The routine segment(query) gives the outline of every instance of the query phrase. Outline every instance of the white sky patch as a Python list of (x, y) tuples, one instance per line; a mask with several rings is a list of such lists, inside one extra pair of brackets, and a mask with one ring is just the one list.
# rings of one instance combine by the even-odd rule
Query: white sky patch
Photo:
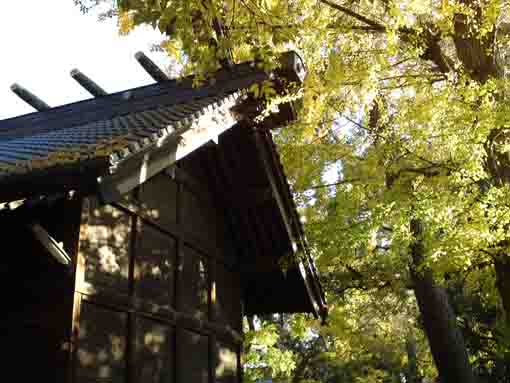
[(334, 183), (340, 181), (340, 180), (342, 176), (342, 164), (340, 160), (336, 162), (328, 165), (325, 169), (324, 173), (322, 174), (322, 178), (323, 182), (329, 184)]
[(142, 50), (153, 60), (163, 68), (171, 62), (165, 54), (150, 52), (150, 45), (161, 41), (161, 35), (150, 27), (139, 28), (127, 37), (119, 36), (117, 32), (116, 19), (98, 23), (96, 14), (83, 15), (71, 0), (62, 0), (40, 1), (33, 0), (4, 2), (0, 16), (0, 36), (2, 36), (2, 63), (0, 73), (0, 120), (35, 111), (10, 91), (10, 85), (15, 82), (19, 83), (51, 106), (61, 105), (92, 97), (69, 76), (70, 69), (78, 68), (109, 93), (149, 84), (154, 82), (142, 69), (134, 58), (136, 51)]
[[(339, 138), (352, 136), (353, 132), (354, 126), (350, 121), (341, 115), (338, 115), (335, 119), (331, 128), (332, 133)], [(341, 159), (326, 166), (325, 170), (322, 175), (322, 180), (325, 184), (329, 184), (334, 183), (340, 181), (343, 177), (342, 169), (343, 169)]]

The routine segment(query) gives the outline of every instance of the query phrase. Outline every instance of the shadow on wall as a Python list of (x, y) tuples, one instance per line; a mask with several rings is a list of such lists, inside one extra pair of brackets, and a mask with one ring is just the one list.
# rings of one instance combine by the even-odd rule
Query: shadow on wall
[[(131, 195), (122, 202), (129, 210), (108, 205), (100, 206), (92, 200), (85, 210), (80, 242), (80, 253), (84, 259), (83, 279), (77, 287), (81, 297), (77, 351), (75, 361), (77, 382), (98, 381), (125, 382), (128, 374), (134, 382), (186, 382), (208, 383), (210, 374), (215, 375), (217, 383), (237, 382), (237, 348), (177, 321), (176, 326), (174, 310), (185, 313), (198, 320), (210, 319), (213, 304), (211, 290), (215, 278), (211, 271), (211, 259), (204, 253), (191, 247), (172, 233), (177, 223), (177, 209), (176, 200), (177, 186), (169, 184), (170, 177), (161, 175), (146, 190), (151, 192), (146, 204), (141, 190), (141, 198)], [(202, 226), (206, 221), (202, 211), (188, 213), (187, 219), (202, 213)], [(148, 219), (140, 219), (140, 214)]]

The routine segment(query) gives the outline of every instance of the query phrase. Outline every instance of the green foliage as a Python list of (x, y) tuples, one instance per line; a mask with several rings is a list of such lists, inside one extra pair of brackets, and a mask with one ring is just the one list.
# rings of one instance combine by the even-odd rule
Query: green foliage
[(246, 342), (250, 348), (250, 352), (245, 354), (243, 362), (245, 366), (245, 378), (247, 382), (256, 382), (267, 377), (288, 378), (295, 367), (295, 359), (292, 351), (278, 347), (280, 336), (277, 325), (270, 323), (256, 330), (246, 332)]

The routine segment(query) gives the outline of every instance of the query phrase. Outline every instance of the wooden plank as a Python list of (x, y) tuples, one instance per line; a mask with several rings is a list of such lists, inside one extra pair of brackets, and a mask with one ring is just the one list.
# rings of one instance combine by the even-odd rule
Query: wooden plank
[(71, 335), (69, 351), (69, 355), (70, 365), (68, 371), (69, 382), (76, 382), (77, 364), (77, 355), (79, 339), (82, 296), (77, 290), (80, 289), (84, 282), (85, 268), (85, 260), (80, 248), (80, 239), (86, 232), (86, 226), (88, 222), (90, 211), (90, 204), (88, 199), (84, 198), (80, 200), (80, 219), (78, 239), (76, 242), (76, 250), (73, 257), (74, 263), (74, 271), (73, 280), (74, 278), (73, 295), (72, 320), (71, 327)]
[(242, 328), (241, 288), (240, 277), (239, 273), (228, 272), (222, 264), (216, 263), (215, 283), (217, 298), (215, 303), (213, 306), (215, 314), (214, 320), (217, 322), (230, 327), (236, 331), (241, 332)]
[(241, 356), (243, 355), (244, 351), (244, 344), (242, 343), (237, 346), (237, 367), (238, 365), (237, 374), (237, 378), (236, 383), (240, 383), (244, 382), (244, 375), (243, 377), (244, 371)]
[(145, 302), (139, 299), (126, 296), (113, 295), (110, 291), (106, 292), (97, 289), (89, 285), (85, 284), (78, 292), (82, 295), (81, 299), (106, 307), (110, 307), (118, 311), (133, 312), (160, 321), (205, 334), (209, 334), (214, 333), (229, 341), (239, 343), (243, 338), (241, 332), (229, 325), (217, 322), (211, 322), (207, 318), (203, 319), (194, 315), (194, 313), (190, 313), (175, 311), (171, 308), (159, 306), (158, 304)]
[(172, 167), (172, 171), (168, 171), (171, 173), (171, 177), (177, 182), (184, 185), (195, 194), (199, 196), (203, 199), (212, 203), (213, 199), (209, 190), (207, 183), (199, 179), (185, 169), (178, 166)]
[(249, 240), (243, 230), (239, 230), (241, 224), (243, 224), (239, 216), (243, 214), (240, 210), (232, 209), (232, 201), (234, 201), (234, 195), (231, 189), (226, 185), (225, 176), (220, 170), (217, 155), (217, 151), (223, 149), (216, 145), (209, 145), (203, 149), (201, 160), (202, 166), (210, 178), (211, 182), (209, 189), (219, 209), (223, 223), (224, 235), (224, 246), (222, 250), (226, 256), (217, 259), (226, 264), (229, 270), (240, 270), (241, 258), (247, 259), (249, 255), (249, 250), (247, 250), (245, 245)]
[(31, 224), (29, 227), (34, 235), (51, 255), (53, 257), (60, 263), (66, 266), (70, 266), (71, 262), (71, 258), (68, 255), (63, 248), (63, 244), (59, 244), (41, 225), (37, 224)]
[[(80, 327), (80, 323), (81, 303), (82, 294), (78, 292), (75, 292), (73, 302), (72, 325), (72, 335), (69, 350), (70, 361), (70, 365), (68, 369), (69, 382), (77, 382), (77, 354), (79, 342)], [(82, 274), (83, 270), (79, 273)]]
[(178, 186), (174, 180), (164, 172), (155, 176), (145, 183), (139, 189), (139, 202), (136, 206), (140, 207), (145, 216), (150, 217), (151, 221), (157, 224), (158, 227), (168, 229), (177, 226), (177, 215), (178, 211), (177, 196), (177, 190)]
[[(243, 195), (243, 190), (239, 188), (238, 183), (233, 179), (234, 174), (238, 174), (232, 166), (236, 162), (227, 157), (225, 150), (227, 145), (223, 143), (223, 140), (220, 140), (220, 150), (216, 151), (219, 167), (223, 176), (225, 188), (224, 190), (229, 190), (231, 194)], [(260, 254), (260, 250), (258, 247), (256, 239), (253, 234), (253, 230), (245, 215), (243, 214), (238, 215), (242, 232), (246, 234), (247, 240), (245, 244), (249, 244), (248, 254), (252, 257)], [(242, 211), (246, 209), (241, 205), (236, 204), (240, 201), (234, 198), (229, 200), (231, 205), (235, 210)]]
[(221, 228), (222, 223), (218, 219), (216, 209), (210, 201), (204, 200), (195, 194), (184, 185), (181, 190), (181, 197), (179, 207), (184, 218), (180, 226), (189, 233), (193, 233), (193, 236), (200, 240), (200, 242), (206, 244), (208, 248), (214, 249), (214, 252), (221, 252), (221, 244), (218, 238), (218, 234)]
[(256, 131), (255, 136), (256, 142), (265, 171), (271, 186), (272, 191), (285, 226), (288, 237), (290, 241), (293, 252), (296, 253), (298, 248), (299, 239), (295, 237), (291, 222), (287, 212), (287, 208), (280, 191), (279, 185), (273, 172), (274, 164), (271, 163), (269, 154), (261, 136), (263, 133)]

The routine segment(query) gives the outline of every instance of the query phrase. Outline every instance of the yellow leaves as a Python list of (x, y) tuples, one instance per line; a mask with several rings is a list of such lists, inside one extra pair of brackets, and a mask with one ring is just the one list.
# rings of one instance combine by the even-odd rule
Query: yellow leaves
[(295, 367), (295, 358), (293, 352), (279, 347), (277, 343), (280, 337), (277, 326), (273, 324), (266, 324), (262, 323), (259, 329), (255, 331), (250, 331), (245, 334), (245, 344), (249, 345), (249, 352), (244, 355), (244, 364), (250, 367), (245, 370), (245, 377), (249, 381), (258, 381), (264, 376), (264, 371), (258, 371), (262, 366), (264, 370), (269, 369), (274, 376), (289, 376)]
[(275, 325), (269, 325), (263, 327), (257, 331), (252, 331), (246, 334), (246, 339), (249, 343), (254, 344), (260, 347), (271, 347), (275, 345), (279, 338), (279, 333), (278, 335), (277, 329)]
[(480, 37), (483, 37), (494, 30), (496, 24), (501, 13), (503, 6), (503, 2), (500, 0), (489, 0), (488, 4), (484, 4), (482, 8), (483, 17), (482, 22), (480, 28)]
[[(453, 24), (454, 18), (463, 15), (467, 21), (469, 33), (481, 39), (485, 37), (490, 33), (493, 32), (503, 7), (503, 2), (500, 0), (482, 0), (471, 3), (451, 0), (442, 0), (440, 9), (435, 13), (436, 24), (444, 33), (453, 32)], [(479, 8), (481, 14), (477, 13)]]
[(235, 62), (243, 62), (248, 61), (253, 58), (252, 55), (251, 47), (249, 44), (243, 43), (244, 44), (240, 44), (233, 47), (233, 54)]
[(367, 245), (367, 250), (370, 254), (371, 253), (375, 250), (378, 245), (378, 240), (377, 236), (378, 232), (377, 230), (372, 230)]
[(249, 91), (253, 94), (255, 98), (261, 98), (267, 101), (271, 99), (272, 97), (276, 95), (276, 91), (272, 82), (267, 80), (261, 83), (256, 83), (252, 84), (249, 88)]
[(132, 12), (126, 11), (122, 11), (119, 13), (118, 20), (118, 30), (120, 35), (126, 35), (130, 33), (134, 28), (135, 26)]
[(441, 0), (441, 12), (443, 13), (447, 13), (449, 8), (449, 5), (450, 1), (448, 0)]
[(167, 34), (174, 29), (174, 26), (170, 24), (175, 23), (176, 19), (175, 9), (171, 7), (165, 8), (167, 9), (162, 10), (161, 16), (158, 21), (158, 28), (161, 33)]
[(305, 315), (295, 314), (291, 323), (291, 330), (294, 337), (298, 339), (303, 339), (310, 336), (311, 329), (314, 327), (314, 323), (308, 319)]
[(177, 40), (173, 40), (169, 39), (163, 42), (162, 41), (161, 46), (169, 55), (170, 56), (174, 58), (179, 62), (181, 62), (182, 56), (181, 58), (182, 50), (182, 44)]

